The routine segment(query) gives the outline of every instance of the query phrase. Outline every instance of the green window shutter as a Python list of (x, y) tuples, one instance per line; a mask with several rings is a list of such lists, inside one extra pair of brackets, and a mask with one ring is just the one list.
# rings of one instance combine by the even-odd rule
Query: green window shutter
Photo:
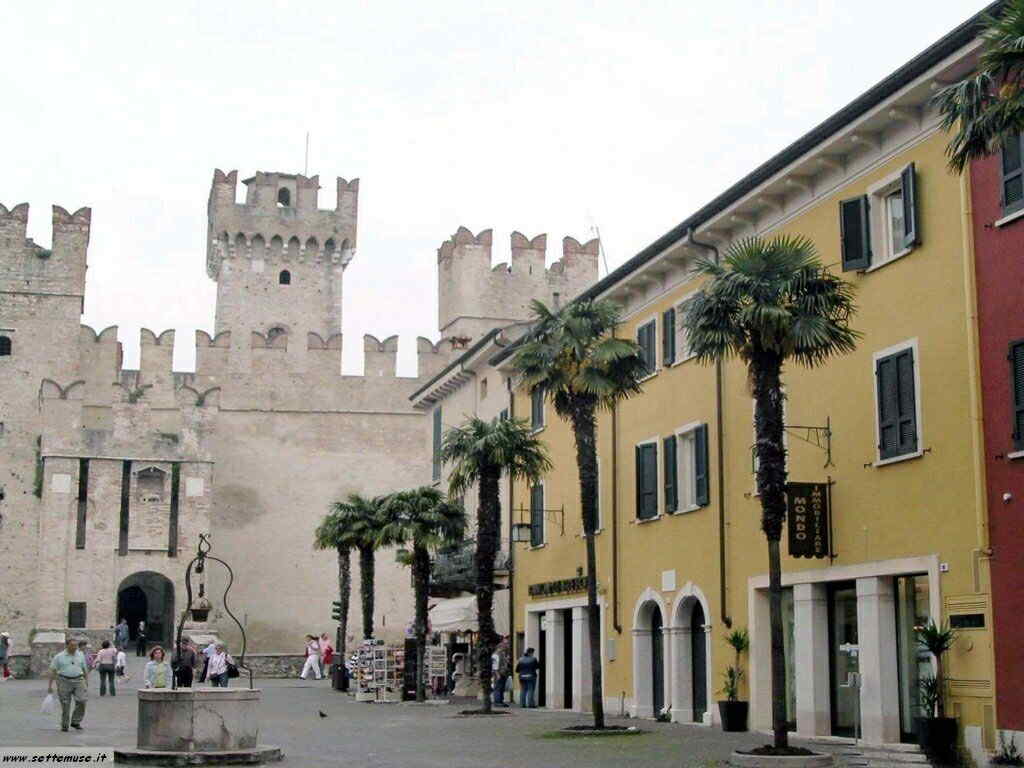
[(912, 163), (901, 171), (901, 174), (904, 227), (903, 248), (912, 247), (920, 243), (920, 230), (917, 219), (917, 208), (916, 177), (915, 164)]
[(636, 447), (637, 473), (636, 477), (637, 493), (637, 519), (648, 519), (656, 516), (658, 512), (657, 463), (657, 443), (643, 444)]
[(1011, 369), (1011, 386), (1013, 398), (1013, 443), (1015, 450), (1024, 450), (1024, 339), (1011, 342), (1009, 357)]
[(676, 310), (672, 308), (663, 313), (663, 328), (662, 332), (663, 346), (663, 365), (668, 366), (674, 363), (676, 358)]
[(531, 389), (531, 428), (538, 429), (544, 426), (544, 390), (539, 386)]
[(694, 469), (696, 505), (701, 506), (708, 506), (710, 497), (709, 490), (708, 430), (707, 424), (701, 424), (694, 432)]
[(664, 490), (666, 512), (672, 513), (678, 510), (678, 474), (677, 451), (677, 440), (674, 435), (663, 439), (663, 464)]
[(441, 463), (442, 427), (442, 410), (439, 406), (433, 413), (433, 452), (432, 479), (436, 481), (440, 480), (441, 474)]
[(912, 350), (908, 349), (878, 360), (876, 366), (878, 397), (879, 455), (881, 459), (892, 458), (916, 451), (918, 447), (916, 415), (916, 399)]
[(843, 271), (863, 270), (870, 266), (871, 258), (869, 224), (868, 217), (869, 207), (867, 195), (840, 201), (841, 246)]
[(538, 546), (544, 543), (544, 533), (543, 529), (544, 513), (544, 497), (543, 486), (538, 485), (531, 487), (530, 504), (531, 546)]
[(642, 358), (645, 364), (648, 374), (653, 373), (656, 369), (655, 336), (655, 322), (650, 322), (640, 327), (637, 331), (637, 342), (640, 348)]
[(1002, 189), (1001, 203), (1004, 215), (1012, 213), (1024, 207), (1024, 169), (1022, 159), (1021, 136), (1018, 134), (1007, 138), (1003, 146), (1001, 155)]

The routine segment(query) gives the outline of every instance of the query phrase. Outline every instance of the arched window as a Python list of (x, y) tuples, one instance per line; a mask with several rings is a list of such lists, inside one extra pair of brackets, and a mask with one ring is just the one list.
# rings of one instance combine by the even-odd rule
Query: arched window
[(286, 334), (286, 330), (278, 325), (274, 327), (270, 328), (267, 334), (267, 341), (271, 342), (278, 337)]
[(284, 285), (290, 285), (291, 281), (291, 276), (289, 270), (282, 270), (279, 275), (279, 284)]
[(10, 337), (2, 335), (0, 335), (0, 356), (8, 356), (12, 355), (12, 343)]
[(280, 207), (290, 207), (291, 203), (290, 190), (283, 187), (279, 189), (277, 197), (277, 202)]

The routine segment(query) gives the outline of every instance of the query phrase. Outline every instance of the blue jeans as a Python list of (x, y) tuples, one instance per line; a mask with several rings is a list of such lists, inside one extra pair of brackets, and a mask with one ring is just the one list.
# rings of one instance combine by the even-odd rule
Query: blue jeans
[(226, 672), (225, 673), (210, 675), (209, 680), (212, 687), (219, 687), (228, 688), (228, 676)]
[(531, 708), (536, 707), (536, 700), (535, 693), (537, 680), (536, 676), (526, 677), (520, 676), (520, 707), (525, 708)]
[(508, 678), (508, 676), (499, 674), (495, 676), (492, 686), (492, 702), (495, 704), (503, 704), (504, 700), (504, 696)]

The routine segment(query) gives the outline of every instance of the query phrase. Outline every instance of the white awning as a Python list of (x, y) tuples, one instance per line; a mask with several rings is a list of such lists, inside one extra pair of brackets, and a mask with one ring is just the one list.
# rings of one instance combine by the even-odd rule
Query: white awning
[[(438, 600), (428, 613), (431, 630), (435, 632), (479, 632), (477, 617), (477, 604), (475, 595)], [(510, 592), (506, 589), (494, 591), (494, 596), (492, 613), (497, 634), (506, 636), (509, 632), (508, 597)]]

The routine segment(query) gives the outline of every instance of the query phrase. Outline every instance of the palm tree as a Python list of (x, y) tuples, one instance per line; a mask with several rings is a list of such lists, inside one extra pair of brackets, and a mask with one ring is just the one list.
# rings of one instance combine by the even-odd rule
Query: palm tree
[(466, 522), (463, 508), (446, 500), (441, 491), (426, 486), (396, 493), (387, 498), (381, 509), (383, 523), (377, 536), (380, 546), (411, 545), (412, 549), (406, 560), (412, 569), (415, 605), (416, 668), (417, 672), (416, 695), (419, 702), (426, 700), (423, 675), (427, 625), (427, 606), (431, 551), (462, 540)]
[(493, 620), (494, 564), (500, 536), (500, 505), (499, 482), (503, 472), (512, 480), (525, 480), (535, 484), (552, 466), (545, 446), (534, 434), (525, 420), (499, 419), (489, 422), (473, 416), (464, 426), (450, 429), (444, 436), (441, 454), (442, 462), (454, 464), (449, 479), (449, 497), (458, 498), (473, 486), (479, 487), (476, 527), (476, 547), (475, 554), (478, 627), (480, 635), (478, 654), (484, 713), (492, 710), (492, 669), (491, 658), (497, 643)]
[(1024, 131), (1024, 10), (1024, 0), (1008, 0), (997, 15), (983, 16), (983, 29), (980, 34), (982, 45), (977, 71), (971, 76), (940, 90), (933, 99), (942, 116), (942, 129), (955, 132), (946, 149), (950, 169), (960, 174), (970, 161), (982, 158), (1000, 147), (1009, 139)]
[(608, 301), (586, 300), (572, 303), (554, 313), (536, 299), (531, 305), (536, 326), (514, 357), (513, 363), (527, 385), (551, 401), (558, 415), (571, 423), (575, 441), (587, 565), (588, 628), (592, 685), (592, 706), (595, 729), (604, 729), (603, 690), (601, 659), (600, 626), (597, 602), (597, 569), (594, 537), (597, 519), (597, 497), (596, 414), (599, 409), (611, 409), (621, 400), (641, 391), (640, 381), (648, 371), (637, 344), (629, 340), (614, 338), (614, 330), (619, 320), (619, 307)]
[(852, 288), (820, 263), (813, 243), (805, 237), (782, 235), (768, 240), (754, 237), (735, 242), (724, 255), (724, 262), (699, 260), (696, 271), (710, 278), (689, 304), (684, 318), (691, 350), (698, 360), (706, 364), (737, 356), (747, 364), (749, 385), (755, 400), (757, 484), (762, 510), (761, 525), (768, 541), (771, 648), (772, 712), (775, 747), (788, 746), (783, 641), (780, 541), (785, 512), (786, 458), (784, 443), (782, 369), (790, 359), (810, 368), (821, 365), (835, 355), (853, 351), (859, 334), (847, 324), (854, 310)]
[(336, 549), (338, 558), (339, 600), (339, 625), (336, 638), (338, 658), (344, 660), (350, 599), (351, 585), (350, 554), (355, 545), (342, 516), (332, 509), (324, 518), (314, 532), (314, 545), (317, 550)]
[(378, 546), (378, 530), (381, 524), (380, 510), (386, 497), (367, 497), (357, 493), (350, 493), (343, 502), (337, 502), (331, 506), (332, 513), (338, 516), (351, 547), (359, 551), (360, 586), (363, 635), (364, 639), (372, 638), (375, 632), (374, 618), (375, 553)]

